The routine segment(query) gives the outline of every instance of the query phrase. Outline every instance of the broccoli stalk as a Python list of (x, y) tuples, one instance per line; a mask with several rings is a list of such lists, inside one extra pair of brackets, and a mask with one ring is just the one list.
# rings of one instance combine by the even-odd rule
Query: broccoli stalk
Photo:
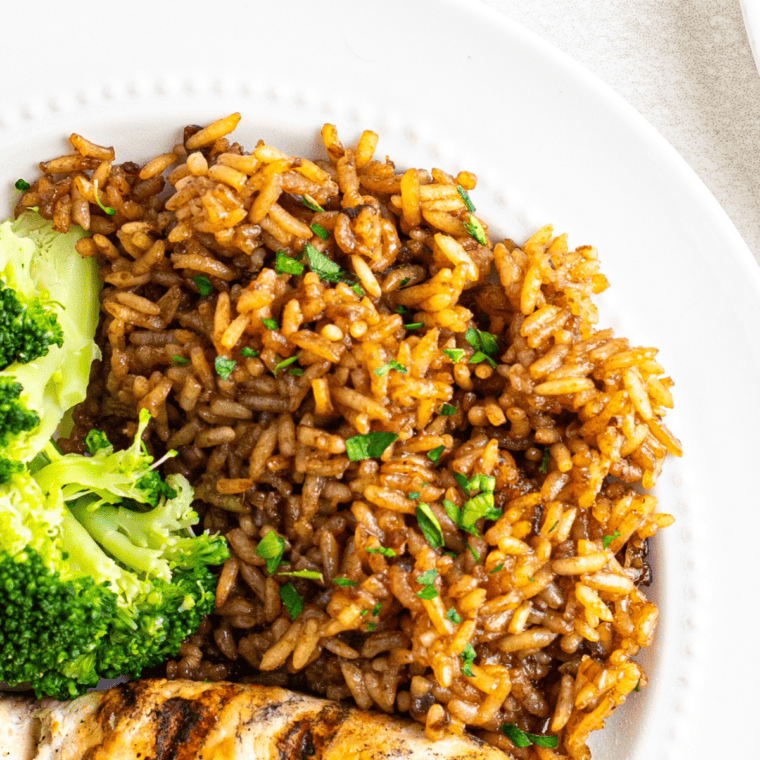
[[(190, 528), (199, 518), (192, 508), (193, 490), (184, 477), (170, 474), (164, 483), (139, 439), (147, 421), (143, 413), (133, 447), (117, 453), (108, 444), (90, 457), (46, 451), (51, 461), (32, 474), (25, 470), (0, 489), (0, 603), (5, 612), (0, 621), (0, 680), (12, 685), (29, 682), (39, 696), (48, 695), (61, 699), (73, 697), (96, 685), (100, 677), (134, 676), (176, 654), (183, 640), (194, 632), (204, 616), (213, 610), (216, 578), (208, 566), (221, 564), (230, 555), (222, 536), (193, 535)], [(151, 509), (156, 477), (165, 493)], [(147, 489), (138, 486), (147, 471), (156, 474)]]

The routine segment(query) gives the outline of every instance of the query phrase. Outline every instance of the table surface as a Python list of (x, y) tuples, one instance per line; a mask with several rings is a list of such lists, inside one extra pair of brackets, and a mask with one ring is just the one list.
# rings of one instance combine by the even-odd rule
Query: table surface
[(479, 0), (525, 26), (585, 66), (627, 100), (674, 146), (721, 204), (760, 264), (760, 80), (744, 27), (739, 0), (542, 0)]

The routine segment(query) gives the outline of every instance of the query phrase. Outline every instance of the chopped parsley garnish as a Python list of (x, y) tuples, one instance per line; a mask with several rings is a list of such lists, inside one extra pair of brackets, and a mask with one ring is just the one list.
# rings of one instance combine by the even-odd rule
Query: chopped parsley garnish
[(401, 315), (405, 314), (407, 310), (406, 309), (403, 305), (398, 305), (395, 310), (395, 312)]
[(513, 724), (504, 723), (500, 727), (501, 732), (518, 748), (525, 748), (532, 744), (543, 748), (556, 749), (559, 743), (557, 736), (547, 735), (539, 735), (523, 731)]
[(407, 368), (394, 360), (392, 360), (387, 363), (379, 367), (374, 370), (374, 374), (379, 377), (383, 377), (384, 376), (394, 369), (402, 373), (407, 373)]
[(333, 578), (333, 582), (340, 587), (350, 587), (358, 585), (358, 582), (347, 578), (341, 577)]
[(383, 605), (379, 602), (373, 606), (372, 613), (373, 616), (376, 617), (378, 616), (380, 611)]
[(451, 359), (453, 363), (457, 363), (461, 361), (465, 355), (465, 350), (460, 348), (455, 348), (453, 349), (444, 349), (443, 352), (447, 357)]
[(464, 224), (465, 229), (470, 236), (477, 241), (480, 245), (485, 246), (487, 245), (487, 241), (484, 228), (482, 224), (472, 213), (468, 213), (467, 218)]
[(469, 497), (470, 493), (470, 482), (466, 476), (462, 473), (454, 471), (452, 474), (457, 483), (463, 491), (465, 495)]
[(611, 535), (605, 535), (603, 538), (603, 549), (607, 549), (614, 540), (620, 536), (620, 532), (617, 530)]
[(365, 609), (360, 612), (360, 616), (363, 617), (368, 615), (369, 614), (369, 610)]
[(177, 366), (189, 364), (190, 360), (182, 356), (176, 355), (172, 355), (172, 365)]
[(116, 212), (114, 208), (107, 206), (103, 205), (100, 199), (98, 187), (98, 182), (96, 179), (93, 183), (94, 187), (94, 196), (97, 204), (103, 212), (110, 216), (114, 216)]
[(462, 618), (452, 606), (446, 613), (446, 618), (450, 620), (453, 623), (458, 625), (462, 622)]
[(15, 182), (14, 187), (18, 190), (24, 192), (30, 189), (31, 185), (23, 179), (19, 179)]
[(554, 531), (557, 527), (559, 523), (559, 520), (556, 520), (548, 532), (550, 533)]
[(295, 620), (302, 611), (304, 605), (303, 600), (295, 588), (292, 583), (286, 583), (280, 587), (279, 591), (283, 604), (287, 610), (291, 620)]
[(311, 245), (305, 244), (303, 250), (306, 256), (308, 265), (311, 270), (319, 276), (320, 280), (334, 283), (343, 282), (351, 287), (360, 297), (364, 295), (361, 288), (357, 283), (358, 278), (352, 274), (341, 270), (338, 264), (334, 262)]
[(385, 557), (390, 558), (395, 557), (397, 553), (393, 549), (385, 547), (380, 546), (380, 547), (367, 548), (366, 551), (369, 554), (379, 554)]
[(410, 492), (408, 495), (409, 498), (415, 500), (420, 498), (420, 492), (418, 491), (413, 491), (415, 492)]
[(476, 550), (468, 543), (466, 545), (475, 562), (479, 564), (480, 562), (480, 557)]
[(640, 678), (637, 682), (637, 683), (633, 690), (635, 692), (640, 692), (640, 683), (641, 679)]
[(495, 507), (494, 499), (495, 477), (476, 472), (469, 480), (464, 474), (457, 472), (451, 472), (457, 483), (468, 498), (461, 509), (455, 504), (448, 500), (444, 500), (443, 505), (448, 515), (457, 526), (474, 535), (479, 535), (474, 524), (480, 519), (497, 520), (502, 516), (502, 512)]
[(212, 292), (213, 288), (208, 278), (203, 275), (198, 275), (192, 278), (202, 298), (206, 297)]
[(373, 632), (377, 625), (377, 623), (373, 621), (371, 621), (367, 624), (366, 629), (366, 631), (371, 633), (372, 632)]
[(461, 671), (466, 676), (473, 677), (473, 673), (472, 666), (477, 656), (475, 650), (469, 642), (459, 656), (462, 661)]
[(265, 318), (261, 320), (262, 324), (269, 330), (275, 330), (279, 329), (278, 323), (275, 319)]
[(446, 416), (452, 416), (456, 413), (457, 407), (448, 403), (444, 403), (439, 410), (439, 414)]
[(274, 367), (273, 372), (274, 376), (276, 377), (279, 370), (291, 365), (297, 361), (300, 355), (297, 354), (280, 362)]
[(436, 598), (438, 595), (438, 591), (436, 590), (434, 585), (437, 574), (437, 570), (435, 568), (431, 568), (416, 578), (417, 583), (424, 587), (418, 592), (416, 592), (416, 596), (422, 599), (429, 600)]
[[(414, 511), (417, 518), (420, 528), (425, 538), (432, 548), (439, 548), (444, 545), (444, 541), (440, 524), (429, 505), (421, 502)], [(418, 493), (415, 498), (419, 497)]]
[(504, 568), (504, 563), (501, 563), (494, 568), (489, 572), (489, 576), (491, 574), (495, 574), (500, 571)]
[(313, 223), (310, 227), (313, 233), (322, 240), (325, 241), (329, 238), (330, 233), (323, 227), (317, 223)]
[(412, 323), (404, 324), (404, 328), (408, 330), (412, 330), (424, 327), (424, 323), (422, 322), (416, 322)]
[(427, 456), (429, 460), (433, 462), (434, 464), (438, 464), (439, 460), (441, 456), (447, 448), (443, 445), (437, 447), (432, 450), (427, 452)]
[(540, 473), (545, 474), (547, 473), (550, 456), (549, 449), (545, 448), (543, 452), (542, 459), (538, 469)]
[(381, 457), (384, 452), (394, 441), (398, 439), (399, 434), (381, 431), (374, 431), (367, 434), (360, 434), (346, 440), (346, 453), (350, 461), (359, 461), (364, 459)]
[(461, 186), (457, 184), (456, 187), (457, 191), (462, 199), (468, 212), (472, 213), (476, 210), (467, 192)]
[(276, 254), (275, 271), (280, 274), (286, 274), (299, 275), (303, 273), (304, 265), (286, 254), (284, 251), (278, 250)]
[(234, 360), (225, 358), (220, 356), (217, 356), (214, 363), (217, 374), (224, 380), (227, 380), (231, 373), (234, 371), (236, 363)]
[(493, 334), (470, 327), (465, 334), (465, 339), (475, 350), (475, 354), (469, 359), (469, 363), (479, 363), (486, 360), (492, 367), (496, 368), (496, 362), (490, 357), (498, 352), (498, 340)]
[(402, 287), (406, 286), (410, 281), (410, 278), (407, 277), (402, 279), (399, 285)]
[(272, 530), (267, 533), (254, 550), (256, 555), (265, 560), (267, 569), (270, 575), (275, 572), (281, 561), (284, 552), (285, 542), (276, 532)]
[(245, 347), (241, 349), (240, 354), (243, 357), (249, 358), (258, 356), (258, 352), (253, 350), (249, 347)]
[(296, 377), (300, 377), (304, 375), (304, 370), (299, 367), (291, 367), (288, 371), (290, 375)]
[(313, 198), (307, 194), (301, 196), (301, 201), (306, 207), (315, 212), (324, 212), (324, 208), (319, 205)]
[(298, 571), (279, 571), (279, 575), (310, 579), (313, 580), (323, 581), (323, 574), (317, 571), (302, 570)]

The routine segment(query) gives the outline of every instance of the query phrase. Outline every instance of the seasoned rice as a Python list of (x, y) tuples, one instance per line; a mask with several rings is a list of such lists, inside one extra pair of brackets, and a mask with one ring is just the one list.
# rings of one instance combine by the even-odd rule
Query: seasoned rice
[[(183, 473), (193, 483), (204, 529), (225, 533), (233, 554), (218, 574), (217, 609), (165, 667), (168, 678), (252, 681), (283, 685), (389, 712), (409, 714), (435, 739), (449, 732), (472, 731), (516, 758), (588, 758), (587, 738), (647, 677), (633, 657), (653, 640), (658, 611), (643, 591), (652, 579), (646, 560), (649, 538), (673, 521), (643, 489), (654, 487), (667, 454), (681, 455), (681, 446), (663, 422), (673, 383), (656, 360), (657, 349), (636, 347), (598, 325), (594, 296), (608, 287), (593, 246), (571, 247), (547, 225), (523, 243), (491, 239), (487, 225), (468, 210), (475, 174), (397, 167), (373, 156), (379, 136), (365, 130), (354, 149), (343, 147), (332, 124), (321, 130), (328, 160), (292, 157), (260, 141), (249, 154), (230, 137), (241, 117), (235, 113), (203, 128), (186, 127), (182, 141), (141, 165), (115, 162), (114, 151), (72, 134), (73, 153), (40, 164), (42, 174), (21, 198), (18, 209), (35, 206), (63, 232), (76, 223), (93, 233), (77, 245), (82, 256), (97, 256), (102, 280), (100, 342), (104, 358), (94, 366), (87, 400), (75, 410), (75, 428), (61, 448), (80, 452), (91, 427), (105, 429), (116, 445), (127, 445), (142, 407), (154, 416), (144, 441), (155, 456), (176, 449), (163, 471)], [(357, 461), (352, 440), (376, 441), (380, 432), (396, 436), (387, 448)], [(555, 737), (557, 745), (517, 747), (510, 725), (530, 734)], [(261, 544), (272, 531), (284, 551), (279, 567), (271, 567)], [(464, 513), (487, 504), (468, 525)]]

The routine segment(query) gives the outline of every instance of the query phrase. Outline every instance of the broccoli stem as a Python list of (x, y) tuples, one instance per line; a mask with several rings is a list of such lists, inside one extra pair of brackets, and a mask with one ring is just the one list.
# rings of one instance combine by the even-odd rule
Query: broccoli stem
[(137, 546), (125, 535), (118, 530), (119, 509), (109, 505), (101, 505), (93, 510), (91, 504), (79, 502), (71, 505), (71, 512), (92, 538), (112, 555), (117, 560), (127, 567), (137, 571), (161, 578), (167, 582), (171, 582), (171, 572), (168, 562), (162, 559), (160, 550)]

